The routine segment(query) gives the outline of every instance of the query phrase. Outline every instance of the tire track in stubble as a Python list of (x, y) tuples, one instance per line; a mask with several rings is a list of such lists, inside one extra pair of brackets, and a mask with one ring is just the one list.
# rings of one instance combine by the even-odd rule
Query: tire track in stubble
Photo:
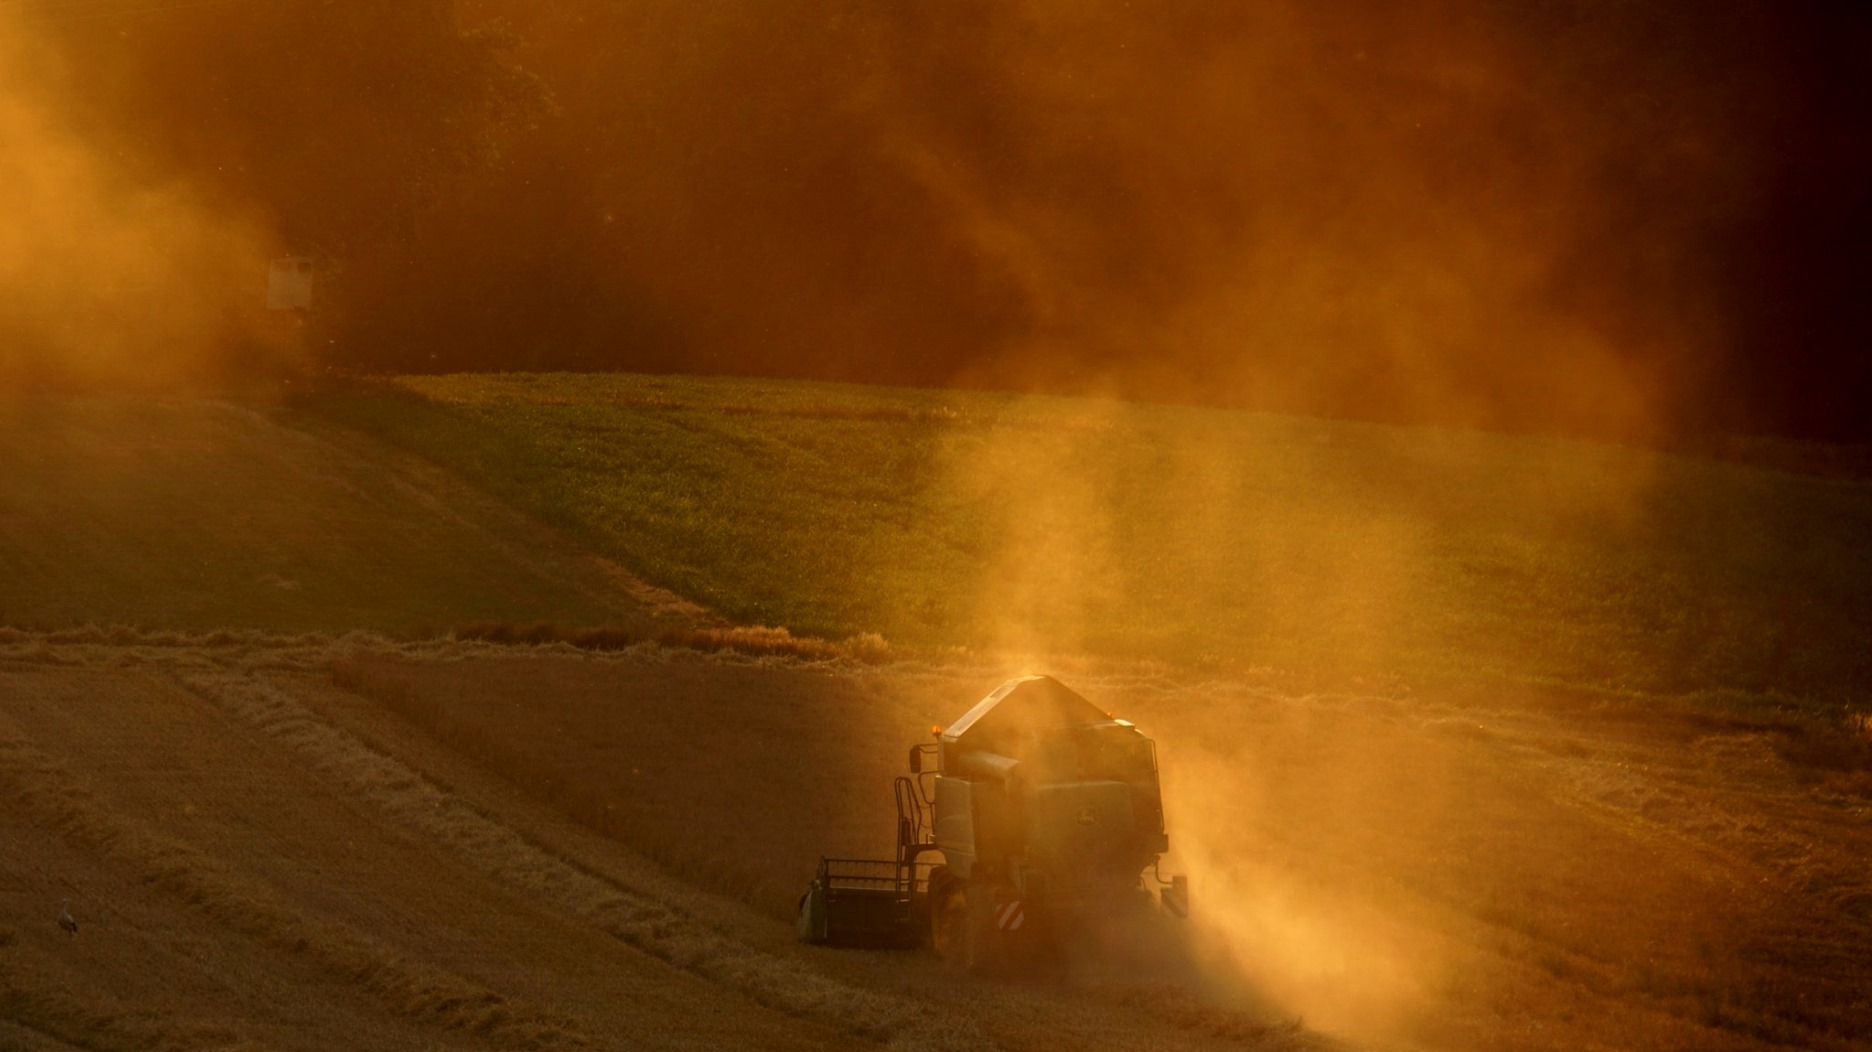
[[(157, 832), (111, 809), (75, 774), (31, 740), (10, 728), (0, 728), (0, 793), (36, 823), (85, 848), (100, 851), (130, 865), (147, 884), (178, 899), (223, 926), (285, 954), (306, 958), (326, 973), (372, 994), (391, 1014), (449, 1031), (475, 1033), (503, 1046), (531, 1050), (580, 1048), (592, 1042), (571, 1023), (537, 1006), (501, 994), (451, 972), (411, 960), (348, 925), (302, 914), (264, 883), (239, 875), (190, 845)], [(55, 991), (31, 989), (9, 982), (0, 989), (0, 1002), (23, 1017), (67, 1021), (55, 1030), (115, 1034), (136, 1047), (177, 1048), (222, 1046), (233, 1040), (233, 1034), (209, 1033), (164, 1019), (162, 1010), (141, 1005), (101, 1013)]]
[(971, 1023), (900, 997), (887, 997), (839, 982), (796, 961), (760, 951), (651, 896), (573, 864), (432, 783), (401, 762), (374, 749), (313, 713), (272, 682), (253, 676), (226, 673), (181, 675), (180, 682), (199, 696), (299, 753), (316, 771), (337, 781), (345, 790), (491, 878), (580, 917), (628, 945), (773, 1010), (830, 1025), (856, 1037), (883, 1042), (896, 1049), (935, 1052), (991, 1049), (994, 1044)]

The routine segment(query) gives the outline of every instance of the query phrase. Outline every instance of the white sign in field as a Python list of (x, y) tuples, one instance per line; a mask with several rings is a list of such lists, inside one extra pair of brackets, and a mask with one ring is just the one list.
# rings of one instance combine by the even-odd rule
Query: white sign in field
[(312, 260), (306, 257), (286, 257), (270, 260), (267, 296), (267, 309), (274, 310), (309, 309), (312, 298)]

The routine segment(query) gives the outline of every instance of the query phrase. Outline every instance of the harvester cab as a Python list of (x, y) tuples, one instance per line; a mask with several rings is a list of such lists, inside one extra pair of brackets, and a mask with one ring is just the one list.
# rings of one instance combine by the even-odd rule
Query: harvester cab
[(942, 956), (970, 969), (987, 969), (1050, 957), (1072, 936), (1112, 918), (1159, 911), (1179, 919), (1188, 917), (1188, 890), (1185, 878), (1158, 879), (1158, 861), (1167, 844), (1154, 743), (1126, 720), (1117, 719), (1050, 677), (1030, 676), (1005, 683), (928, 742), (910, 748), (909, 773), (894, 780), (898, 818), (896, 858), (892, 860), (824, 859), (800, 904), (799, 935), (808, 941), (827, 944), (913, 947), (929, 944)]

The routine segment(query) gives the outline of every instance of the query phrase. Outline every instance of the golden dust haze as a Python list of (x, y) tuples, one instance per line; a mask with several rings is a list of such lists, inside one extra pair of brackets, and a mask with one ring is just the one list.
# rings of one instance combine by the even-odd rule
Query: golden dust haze
[[(1300, 1017), (1324, 1032), (1380, 1037), (1406, 1032), (1434, 1001), (1456, 963), (1448, 947), (1435, 934), (1391, 916), (1368, 887), (1325, 884), (1317, 873), (1281, 866), (1265, 844), (1256, 844), (1243, 832), (1264, 820), (1268, 804), (1257, 784), (1268, 777), (1267, 748), (1181, 742), (1164, 764), (1166, 804), (1174, 823), (1172, 864), (1188, 873), (1202, 906), (1193, 923), (1195, 953), (1217, 973), (1242, 984), (1279, 1011)], [(1371, 764), (1393, 765), (1398, 759), (1345, 733), (1312, 774), (1321, 793), (1344, 797), (1357, 807), (1370, 807), (1370, 787), (1361, 785), (1360, 770)], [(1326, 858), (1359, 852), (1360, 846), (1343, 829), (1327, 824), (1315, 830), (1313, 848)], [(1451, 822), (1450, 814), (1415, 817), (1422, 826)]]
[[(943, 451), (942, 468), (995, 515), (998, 545), (982, 560), (976, 630), (1016, 673), (1053, 668), (1058, 655), (1093, 652), (1106, 619), (1121, 615), (1149, 622), (1155, 612), (1124, 607), (1141, 596), (1161, 594), (1146, 582), (1173, 574), (1208, 617), (1235, 617), (1223, 604), (1251, 607), (1255, 623), (1275, 632), (1332, 608), (1347, 613), (1330, 630), (1347, 646), (1346, 661), (1366, 665), (1432, 596), (1421, 594), (1425, 524), (1407, 519), (1321, 524), (1323, 536), (1294, 531), (1291, 518), (1259, 527), (1223, 511), (1275, 457), (1308, 457), (1306, 450), (1271, 449), (1252, 455), (1206, 443), (1199, 428), (1155, 435), (1137, 410), (1118, 402), (1088, 398), (1070, 412), (1054, 401), (1045, 410), (1048, 427), (1008, 427), (988, 436), (959, 436)], [(1188, 874), (1194, 893), (1191, 960), (1217, 990), (1329, 1033), (1386, 1041), (1412, 1032), (1460, 967), (1439, 932), (1398, 917), (1365, 877), (1348, 885), (1342, 871), (1316, 869), (1321, 860), (1360, 856), (1363, 827), (1345, 817), (1384, 810), (1374, 771), (1417, 770), (1422, 784), (1440, 777), (1435, 762), (1411, 756), (1412, 741), (1369, 734), (1356, 719), (1332, 734), (1325, 719), (1311, 726), (1273, 728), (1237, 697), (1203, 702), (1237, 717), (1177, 721), (1123, 710), (1127, 691), (1117, 688), (1107, 704), (1142, 723), (1159, 741), (1171, 849), (1164, 871)], [(1308, 832), (1308, 858), (1282, 866), (1252, 831), (1270, 822), (1269, 778), (1306, 778), (1311, 798), (1335, 803)], [(1121, 490), (1137, 483), (1110, 470), (1111, 442), (1115, 435), (1153, 435), (1162, 481), (1182, 492), (1216, 493), (1216, 502), (1154, 508), (1143, 525)], [(1140, 564), (1128, 563), (1119, 534), (1142, 527), (1175, 537), (1174, 550)], [(1466, 825), (1462, 807), (1392, 816), (1391, 827), (1449, 831)], [(1318, 563), (1303, 583), (1275, 568), (1299, 559)], [(1317, 746), (1301, 765), (1295, 741)], [(1188, 615), (1181, 610), (1156, 612), (1171, 624)]]
[(203, 205), (183, 181), (139, 177), (105, 144), (87, 140), (67, 122), (58, 102), (68, 74), (35, 38), (33, 26), (8, 9), (0, 11), (0, 198), (7, 218), (0, 225), (0, 393), (104, 387), (144, 390), (187, 384), (221, 373), (238, 342), (260, 331), (268, 251), (264, 228), (252, 218)]
[(1643, 12), (1466, 2), (1248, 5), (1075, 3), (797, 6), (750, 3), (563, 6), (548, 14), (487, 0), (469, 9), (512, 16), (535, 42), (525, 57), (543, 71), (579, 70), (561, 104), (598, 113), (566, 158), (591, 162), (606, 254), (694, 340), (694, 362), (705, 368), (1104, 393), (1384, 418), (1631, 434), (1669, 423), (1727, 353), (1724, 312), (1709, 281), (1709, 245), (1757, 191), (1753, 157), (1729, 132), (1733, 101), (1695, 77), (1723, 54), (1642, 53)]
[[(1041, 1), (931, 5), (425, 0), (377, 16), (346, 5), (289, 1), (203, 12), (179, 5), (92, 22), (19, 21), (7, 35), (34, 63), (8, 63), (9, 149), (29, 165), (10, 195), (39, 220), (13, 233), (8, 259), (57, 257), (13, 323), (74, 368), (130, 330), (178, 333), (155, 359), (187, 358), (225, 306), (256, 299), (244, 261), (258, 230), (336, 264), (319, 313), (320, 348), (363, 371), (563, 368), (735, 373), (1068, 392), (1501, 427), (1646, 435), (1710, 405), (1734, 341), (1719, 271), (1768, 185), (1744, 106), (1763, 70), (1734, 54), (1758, 15), (1722, 11), (1700, 21), (1607, 2), (1523, 6), (1494, 0), (1130, 4)], [(42, 53), (69, 54), (94, 108), (81, 140), (49, 102), (62, 92)], [(44, 336), (71, 314), (95, 314), (106, 336), (90, 342)], [(160, 297), (137, 286), (150, 270), (177, 281)], [(155, 325), (111, 321), (153, 311)]]

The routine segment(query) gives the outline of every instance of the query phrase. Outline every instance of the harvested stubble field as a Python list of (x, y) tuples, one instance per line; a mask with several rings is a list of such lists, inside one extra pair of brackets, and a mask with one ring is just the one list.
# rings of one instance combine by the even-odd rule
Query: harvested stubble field
[[(1193, 873), (1202, 918), (1185, 962), (1133, 969), (1122, 952), (1079, 960), (1063, 983), (1006, 984), (949, 976), (928, 956), (809, 950), (790, 942), (790, 906), (821, 850), (883, 852), (889, 844), (888, 782), (907, 743), (981, 694), (1006, 671), (981, 665), (885, 665), (702, 653), (647, 644), (613, 654), (470, 643), (254, 638), (245, 645), (64, 643), (12, 632), (0, 648), (0, 790), (7, 851), (0, 866), (0, 996), (13, 1040), (27, 1047), (823, 1047), (875, 1040), (906, 1048), (1865, 1048), (1872, 1029), (1872, 874), (1866, 774), (1815, 767), (1790, 728), (1548, 695), (1441, 704), (1371, 695), (1286, 696), (1243, 683), (1091, 666), (1067, 672), (1093, 699), (1134, 717), (1163, 744), (1175, 866)], [(82, 925), (74, 938), (52, 924), (64, 896)]]
[[(0, 424), (0, 1048), (628, 1047), (1733, 1049), (1872, 1048), (1872, 725), (1866, 718), (1869, 486), (1854, 478), (1568, 443), (1170, 410), (800, 385), (551, 377), (435, 379), (284, 408), (78, 403)], [(1164, 760), (1174, 870), (1192, 873), (1199, 920), (1183, 953), (1142, 967), (1119, 947), (1086, 955), (1059, 984), (999, 983), (950, 976), (925, 955), (816, 951), (792, 943), (789, 911), (820, 853), (887, 853), (890, 785), (908, 746), (1045, 651), (1044, 667), (1154, 735)], [(65, 897), (81, 927), (72, 937), (53, 923)]]

